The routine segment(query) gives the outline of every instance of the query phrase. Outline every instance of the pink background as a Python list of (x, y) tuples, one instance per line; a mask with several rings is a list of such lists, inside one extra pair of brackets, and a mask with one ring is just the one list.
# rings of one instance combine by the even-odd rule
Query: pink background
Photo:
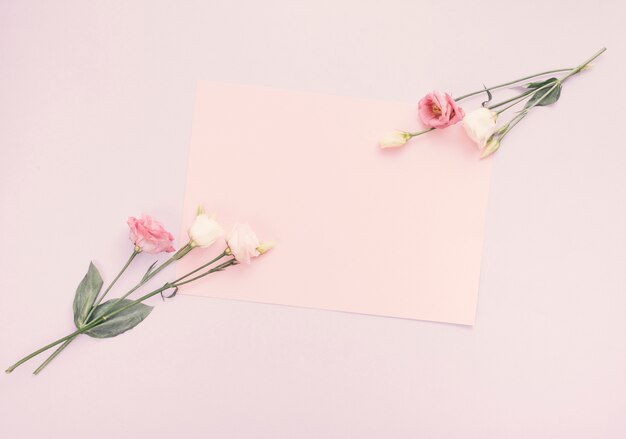
[(115, 340), (78, 339), (37, 379), (30, 376), (36, 361), (0, 378), (0, 436), (13, 438), (92, 437), (357, 438), (624, 437), (626, 397), (626, 318), (626, 152), (622, 128), (624, 55), (623, 6), (617, 1), (550, 2), (370, 1), (262, 2), (36, 2), (3, 0), (0, 4), (0, 224), (3, 236), (0, 257), (0, 361), (5, 367), (28, 351), (71, 330), (71, 295), (92, 257), (109, 280), (129, 251), (124, 222), (128, 215), (150, 212), (178, 231), (196, 80), (208, 79), (410, 102), (436, 86), (457, 92), (546, 68), (569, 67), (605, 45), (610, 49), (593, 70), (568, 82), (558, 105), (538, 111), (518, 126), (494, 160), (477, 320), (473, 328), (451, 325), (190, 297), (160, 303), (143, 325)]
[[(293, 91), (284, 89), (199, 81), (195, 103), (181, 236), (183, 240), (200, 204), (216, 214), (227, 230), (236, 222), (250, 222), (261, 239), (276, 241), (276, 249), (250, 266), (242, 264), (229, 270), (233, 274), (208, 277), (182, 287), (179, 293), (384, 316), (472, 325), (475, 320), (492, 160), (479, 160), (477, 150), (460, 125), (423, 138), (412, 147), (393, 150), (379, 148), (378, 140), (395, 126), (418, 132), (414, 104)], [(220, 243), (207, 250), (195, 250), (176, 265), (177, 278), (215, 258), (225, 247)]]

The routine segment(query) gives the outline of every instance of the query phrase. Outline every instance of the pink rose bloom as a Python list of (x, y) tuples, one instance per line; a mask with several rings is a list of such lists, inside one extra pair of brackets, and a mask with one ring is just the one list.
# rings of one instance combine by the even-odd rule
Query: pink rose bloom
[(229, 248), (231, 253), (236, 259), (239, 262), (250, 263), (252, 257), (256, 257), (261, 254), (258, 249), (261, 245), (256, 235), (249, 225), (245, 224), (235, 224), (226, 239)]
[(421, 99), (418, 104), (418, 111), (420, 119), (427, 127), (434, 128), (445, 128), (462, 120), (464, 116), (464, 112), (462, 108), (458, 106), (452, 97), (448, 94), (437, 91), (433, 91)]
[(140, 219), (130, 217), (127, 221), (130, 231), (130, 240), (144, 252), (154, 254), (162, 252), (172, 252), (175, 250), (172, 244), (174, 237), (164, 228), (162, 224), (151, 217), (147, 215), (143, 215)]

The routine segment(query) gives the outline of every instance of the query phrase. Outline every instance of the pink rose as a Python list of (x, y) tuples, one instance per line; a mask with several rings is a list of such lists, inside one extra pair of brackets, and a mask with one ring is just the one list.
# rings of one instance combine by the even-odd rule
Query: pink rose
[(418, 110), (421, 121), (427, 126), (431, 128), (445, 128), (462, 120), (464, 116), (464, 112), (462, 108), (458, 106), (454, 100), (449, 94), (433, 91), (421, 99), (418, 104)]
[(245, 224), (235, 224), (226, 239), (231, 254), (235, 257), (238, 262), (244, 262), (249, 265), (252, 257), (260, 256), (259, 247), (261, 245), (256, 235), (249, 225)]
[(147, 215), (143, 215), (140, 219), (130, 217), (127, 221), (130, 231), (130, 240), (144, 252), (154, 254), (162, 252), (172, 252), (175, 250), (172, 244), (174, 237), (164, 228), (162, 224), (151, 217)]

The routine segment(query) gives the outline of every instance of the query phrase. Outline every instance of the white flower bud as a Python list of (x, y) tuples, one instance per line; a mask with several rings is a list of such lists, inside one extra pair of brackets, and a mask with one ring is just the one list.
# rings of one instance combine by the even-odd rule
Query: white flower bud
[(387, 148), (398, 147), (403, 145), (407, 143), (407, 142), (411, 137), (409, 133), (401, 131), (394, 131), (389, 133), (380, 140), (379, 144), (381, 148)]
[(192, 246), (204, 248), (211, 246), (216, 240), (224, 235), (224, 231), (220, 225), (215, 219), (214, 217), (210, 217), (204, 213), (204, 209), (200, 208), (198, 210), (198, 214), (191, 227), (189, 228), (188, 233)]
[(495, 131), (496, 129), (497, 113), (487, 108), (481, 107), (465, 115), (463, 119), (463, 125), (467, 134), (477, 145), (481, 150), (484, 149), (488, 141)]

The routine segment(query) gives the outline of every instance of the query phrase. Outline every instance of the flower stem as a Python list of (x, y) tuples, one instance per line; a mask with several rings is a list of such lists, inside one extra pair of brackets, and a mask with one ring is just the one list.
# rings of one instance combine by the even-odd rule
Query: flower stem
[(430, 128), (418, 132), (408, 133), (411, 138), (416, 137), (429, 132), (435, 130), (435, 128)]
[[(178, 250), (173, 256), (156, 269), (146, 276), (128, 292), (114, 303), (116, 303), (125, 298), (149, 281), (157, 274), (174, 261), (181, 258), (193, 248), (190, 243)], [(94, 304), (91, 309), (85, 320), (88, 323), (95, 310), (117, 281), (125, 271), (133, 260), (141, 251), (141, 250), (135, 247), (129, 259), (118, 274), (104, 292)], [(67, 340), (52, 353), (33, 373), (37, 375), (76, 338), (77, 335)]]
[(181, 281), (176, 281), (171, 284), (172, 287), (179, 287), (183, 285), (194, 281), (214, 272), (222, 270), (230, 266), (238, 264), (237, 259), (233, 258), (211, 269), (206, 272), (187, 280), (180, 282)]
[(524, 119), (531, 109), (538, 105), (558, 87), (562, 85), (568, 78), (580, 72), (605, 51), (607, 50), (605, 46), (591, 57), (573, 69), (566, 75), (556, 81), (547, 84), (534, 90), (533, 94), (550, 86), (549, 90), (544, 93), (542, 97), (525, 108), (508, 123), (505, 130), (500, 137), (500, 141), (523, 119)]
[(188, 273), (173, 281), (172, 284), (176, 284), (181, 281), (188, 277), (209, 266), (216, 262), (227, 255), (227, 251), (225, 249), (222, 253), (215, 258), (192, 271)]
[(76, 336), (73, 337), (67, 340), (50, 355), (32, 374), (37, 375), (57, 356), (74, 340)]
[(560, 80), (561, 83), (563, 83), (570, 77), (578, 73), (588, 66), (588, 65), (601, 55), (601, 54), (607, 50), (607, 48), (603, 47), (591, 57), (574, 69), (562, 78)]
[(546, 71), (532, 75), (520, 78), (516, 80), (490, 87), (466, 94), (454, 99), (457, 102), (466, 98), (483, 93), (486, 91), (489, 91), (509, 86), (526, 80), (531, 79), (553, 73), (569, 72), (575, 69), (567, 68), (565, 69), (558, 69)]
[[(177, 282), (167, 283), (161, 287), (136, 299), (121, 307), (88, 323), (84, 326), (69, 334), (33, 352), (6, 369), (5, 373), (10, 373), (19, 366), (29, 360), (43, 352), (59, 344), (70, 341), (77, 336), (93, 328), (121, 312), (158, 294), (168, 289), (175, 288), (194, 281), (207, 275), (220, 271), (230, 266), (237, 264), (236, 258), (233, 258), (193, 278), (181, 281), (180, 280), (187, 277), (192, 274), (207, 266), (206, 264), (181, 278), (177, 279)], [(189, 249), (178, 253), (171, 258), (173, 259), (180, 253), (178, 259), (190, 251), (193, 247), (189, 244)], [(45, 364), (49, 363), (56, 355), (53, 354), (52, 359), (46, 360)], [(218, 256), (214, 261), (219, 260)], [(37, 373), (42, 369), (38, 368)]]
[[(141, 249), (135, 246), (131, 255), (117, 275), (102, 294), (93, 305), (84, 321), (88, 322), (96, 308), (102, 301), (110, 291), (138, 254), (141, 253)], [(36, 375), (40, 372), (57, 356), (76, 338), (74, 337), (67, 340), (50, 355), (33, 373)]]
[(135, 247), (131, 255), (125, 264), (117, 275), (111, 283), (104, 292), (93, 305), (85, 320), (87, 322), (95, 310), (95, 308), (99, 305), (109, 292), (131, 263), (134, 259), (142, 250), (137, 248), (139, 247)]
[(134, 292), (150, 280), (160, 272), (172, 263), (180, 259), (188, 253), (194, 248), (190, 242), (176, 252), (173, 256), (147, 275), (141, 281), (125, 294), (116, 300), (112, 305), (112, 306), (124, 299)]
[(497, 112), (498, 115), (502, 113), (513, 106), (514, 106), (523, 101), (528, 97), (537, 93), (538, 91), (543, 90), (549, 87), (553, 88), (553, 86), (559, 82), (558, 80), (556, 81), (550, 82), (534, 89), (528, 90), (528, 91), (509, 99), (500, 102), (486, 107), (487, 108), (492, 109), (497, 108), (501, 106), (510, 102), (514, 102), (512, 104), (502, 109)]

